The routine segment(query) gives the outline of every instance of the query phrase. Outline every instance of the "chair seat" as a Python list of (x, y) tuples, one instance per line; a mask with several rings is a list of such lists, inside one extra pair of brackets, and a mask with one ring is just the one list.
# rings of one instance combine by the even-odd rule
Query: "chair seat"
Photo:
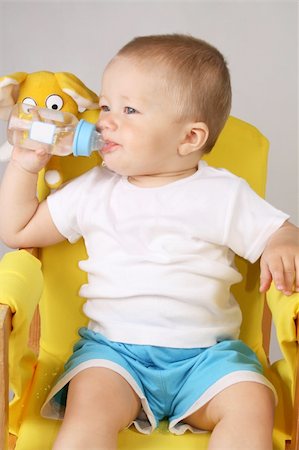
[(207, 450), (210, 433), (194, 434), (187, 432), (182, 436), (177, 436), (170, 433), (167, 428), (167, 422), (162, 422), (159, 428), (150, 435), (148, 436), (143, 435), (132, 428), (125, 430), (119, 434), (119, 445), (118, 450), (171, 450)]

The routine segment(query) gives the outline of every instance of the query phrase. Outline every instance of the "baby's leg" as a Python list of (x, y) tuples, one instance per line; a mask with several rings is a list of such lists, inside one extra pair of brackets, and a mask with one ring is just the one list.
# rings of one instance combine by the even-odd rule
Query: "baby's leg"
[(254, 450), (273, 450), (272, 437), (274, 410), (274, 396), (272, 391), (263, 384), (251, 382), (241, 382), (228, 387), (217, 395), (202, 408), (185, 419), (185, 422), (197, 428), (213, 431), (211, 437), (209, 444), (209, 450)]
[(59, 433), (53, 448), (53, 450), (64, 450), (68, 449), (77, 450), (115, 450), (117, 447), (117, 436), (119, 431), (129, 425), (138, 415), (140, 408), (140, 402), (139, 398), (128, 383), (118, 374), (109, 369), (103, 368), (88, 368), (77, 375), (72, 379), (69, 386), (65, 416)]

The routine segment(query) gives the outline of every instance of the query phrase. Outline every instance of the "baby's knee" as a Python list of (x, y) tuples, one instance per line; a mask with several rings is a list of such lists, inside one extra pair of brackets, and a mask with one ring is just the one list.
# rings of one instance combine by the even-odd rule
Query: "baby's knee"
[(222, 418), (226, 418), (231, 417), (239, 423), (244, 418), (247, 422), (264, 423), (273, 424), (275, 407), (275, 396), (273, 391), (267, 386), (261, 383), (253, 382), (243, 382), (232, 386), (223, 392), (219, 399), (219, 403), (220, 409), (217, 410), (222, 412)]
[(261, 383), (251, 382), (241, 382), (232, 385), (223, 390), (213, 398), (199, 411), (195, 414), (196, 418), (208, 425), (205, 429), (212, 430), (220, 421), (230, 421), (241, 426), (241, 422), (248, 423), (266, 423), (271, 427), (274, 419), (275, 401), (275, 396), (272, 390), (267, 386)]

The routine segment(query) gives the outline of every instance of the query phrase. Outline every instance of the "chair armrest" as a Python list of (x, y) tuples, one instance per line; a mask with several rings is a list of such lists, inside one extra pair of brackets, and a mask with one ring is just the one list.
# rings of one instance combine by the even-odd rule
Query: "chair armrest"
[[(295, 385), (294, 402), (292, 420), (292, 430), (291, 441), (288, 442), (287, 450), (299, 450), (299, 352), (297, 348), (296, 368), (295, 371)], [(297, 347), (298, 347), (299, 343), (299, 315), (295, 320), (297, 340)]]
[(285, 408), (287, 417), (292, 417), (292, 423), (288, 423), (291, 440), (286, 442), (286, 450), (299, 450), (299, 293), (295, 293), (290, 296), (285, 296), (272, 285), (266, 296), (268, 304), (272, 314), (273, 322), (275, 326), (277, 338), (284, 359), (273, 364), (273, 367), (282, 382), (281, 387), (284, 391), (288, 390), (289, 394), (284, 398), (288, 398)]
[(272, 284), (266, 295), (266, 299), (272, 315), (272, 319), (275, 326), (278, 341), (283, 355), (289, 366), (295, 368), (298, 347), (297, 336), (297, 318), (299, 314), (299, 293), (294, 293), (290, 296), (286, 296), (277, 290), (272, 282)]
[(0, 305), (0, 381), (1, 379), (0, 388), (0, 449), (6, 449), (8, 444), (8, 408), (9, 400), (8, 359), (8, 344), (9, 336), (11, 329), (11, 311), (8, 305)]
[(13, 420), (10, 420), (10, 428), (16, 435), (19, 425), (19, 418), (22, 413), (22, 396), (30, 382), (36, 363), (36, 356), (32, 350), (28, 347), (30, 325), (41, 296), (43, 287), (43, 279), (40, 261), (27, 251), (23, 250), (19, 250), (13, 252), (7, 253), (0, 262), (0, 304), (7, 306), (1, 306), (1, 311), (10, 310), (12, 315), (9, 343), (8, 362), (4, 365), (9, 367), (9, 376), (10, 388), (14, 393), (14, 397), (10, 405), (10, 410)]
[(0, 303), (9, 305), (13, 313), (18, 312), (26, 315), (29, 314), (31, 319), (42, 292), (43, 280), (41, 269), (41, 262), (30, 253), (25, 250), (18, 250), (5, 254), (0, 263)]

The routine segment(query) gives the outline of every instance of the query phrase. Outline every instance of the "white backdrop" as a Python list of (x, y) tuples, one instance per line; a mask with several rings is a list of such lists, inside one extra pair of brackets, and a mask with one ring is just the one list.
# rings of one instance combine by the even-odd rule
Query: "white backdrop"
[[(228, 61), (231, 73), (233, 90), (233, 101), (232, 114), (255, 125), (267, 136), (271, 143), (267, 192), (267, 199), (274, 205), (290, 214), (293, 222), (299, 224), (298, 189), (298, 117), (297, 113), (298, 93), (298, 53), (297, 33), (298, 29), (298, 4), (296, 0), (266, 1), (204, 1), (198, 0), (154, 1), (110, 1), (76, 1), (0, 1), (0, 76), (17, 71), (31, 72), (41, 70), (73, 72), (92, 90), (98, 92), (102, 70), (107, 62), (122, 45), (136, 35), (175, 32), (189, 33), (207, 40), (220, 49)], [(0, 123), (0, 144), (5, 138), (5, 124)], [(0, 256), (7, 249), (0, 242)], [(5, 165), (0, 164), (0, 177)], [(0, 220), (5, 211), (0, 211)]]

